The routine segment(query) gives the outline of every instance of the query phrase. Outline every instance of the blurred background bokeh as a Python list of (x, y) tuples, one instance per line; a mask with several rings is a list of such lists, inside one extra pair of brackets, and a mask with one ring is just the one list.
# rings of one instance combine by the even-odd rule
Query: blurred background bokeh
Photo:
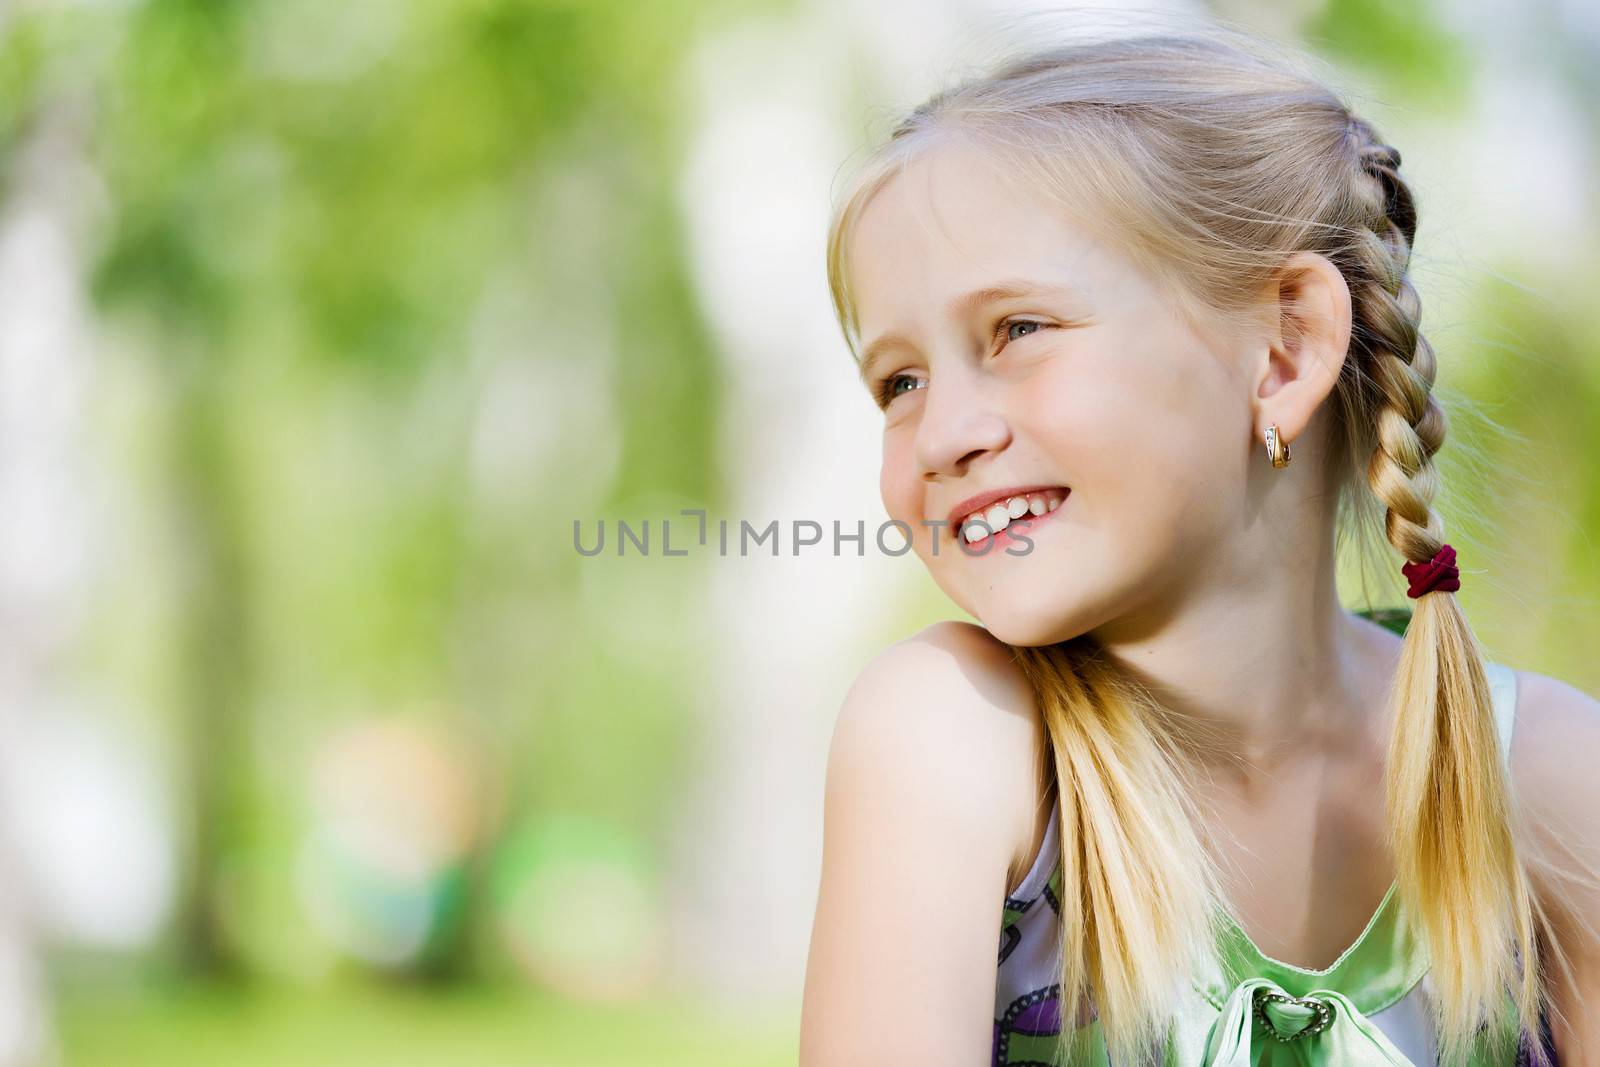
[[(0, 1064), (792, 1064), (821, 845), (821, 781), (831, 723), (848, 681), (876, 649), (937, 617), (957, 617), (913, 559), (876, 552), (878, 413), (859, 386), (827, 305), (821, 241), (840, 169), (902, 110), (962, 71), (971, 33), (1029, 6), (976, 0), (3, 0), (0, 5)], [(1224, 17), (1317, 54), (1402, 153), (1423, 207), (1415, 269), (1446, 392), (1472, 405), (1451, 432), (1479, 440), (1493, 462), (1468, 468), (1446, 454), (1444, 511), (1471, 577), (1461, 596), (1496, 656), (1600, 692), (1600, 300), (1600, 8), (1586, 0), (1233, 0), (1167, 8)], [(735, 523), (867, 521), (866, 551), (725, 555), (696, 543), (692, 518), (672, 526), (684, 556), (662, 554), (660, 523), (689, 508)], [(603, 520), (654, 526), (650, 553), (581, 555), (572, 535)]]

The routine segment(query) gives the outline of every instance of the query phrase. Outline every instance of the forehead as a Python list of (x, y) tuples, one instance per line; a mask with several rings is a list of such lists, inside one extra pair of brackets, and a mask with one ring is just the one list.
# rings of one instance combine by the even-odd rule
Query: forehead
[(863, 338), (906, 325), (906, 319), (922, 317), (956, 296), (993, 283), (995, 279), (1021, 277), (1071, 286), (1101, 300), (1137, 281), (1132, 265), (1065, 209), (1004, 170), (1002, 160), (963, 144), (944, 144), (917, 157), (881, 187), (859, 215), (849, 246), (850, 281)]

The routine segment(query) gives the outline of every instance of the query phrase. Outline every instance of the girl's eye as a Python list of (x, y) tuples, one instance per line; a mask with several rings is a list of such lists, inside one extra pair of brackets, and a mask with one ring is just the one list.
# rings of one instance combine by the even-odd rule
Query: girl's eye
[[(912, 391), (917, 388), (922, 388), (917, 384), (922, 380), (907, 374), (899, 373), (888, 376), (881, 384), (878, 391), (879, 407), (886, 407), (893, 400), (904, 392)], [(913, 388), (906, 390), (900, 390), (897, 385), (902, 382), (910, 382)]]
[[(877, 393), (878, 405), (884, 409), (899, 395), (920, 388), (926, 388), (926, 381), (904, 373), (898, 373), (889, 376), (880, 383)], [(1007, 342), (1018, 340), (1046, 328), (1047, 324), (1036, 320), (1015, 318), (1002, 321), (996, 328), (996, 336), (1004, 335)], [(1018, 327), (1027, 327), (1031, 328), (1020, 334), (1013, 334), (1013, 330)], [(898, 387), (901, 382), (911, 382), (910, 388), (903, 390)]]
[[(1009, 319), (1002, 322), (996, 332), (1003, 332), (1007, 341), (1013, 341), (1044, 328), (1045, 324), (1034, 320), (1026, 319)], [(1011, 331), (1017, 327), (1032, 327), (1033, 329), (1021, 335), (1013, 335)]]

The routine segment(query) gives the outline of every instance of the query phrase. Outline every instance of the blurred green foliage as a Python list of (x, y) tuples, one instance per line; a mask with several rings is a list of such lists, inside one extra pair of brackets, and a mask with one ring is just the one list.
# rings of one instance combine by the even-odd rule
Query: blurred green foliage
[[(236, 884), (224, 901), (221, 877), (259, 877), (263, 862), (290, 864), (307, 801), (288, 766), (342, 719), (427, 707), (482, 740), (510, 794), (499, 827), (539, 804), (589, 811), (653, 842), (682, 774), (698, 711), (687, 663), (699, 637), (681, 622), (664, 637), (669, 656), (628, 654), (596, 628), (599, 606), (580, 601), (576, 555), (566, 548), (569, 497), (621, 512), (649, 492), (715, 508), (719, 487), (717, 358), (689, 279), (672, 180), (692, 124), (684, 60), (705, 29), (758, 8), (747, 1), (362, 3), (155, 1), (110, 10), (40, 9), (10, 16), (0, 74), (0, 131), (9, 154), (64, 101), (89, 102), (86, 152), (108, 195), (90, 289), (106, 326), (141, 363), (127, 374), (155, 393), (147, 414), (119, 431), (161, 442), (148, 456), (149, 502), (168, 513), (177, 542), (143, 546), (171, 556), (110, 590), (90, 648), (102, 672), (126, 661), (136, 604), (151, 594), (171, 602), (166, 635), (140, 644), (165, 664), (139, 695), (165, 709), (186, 771), (193, 860), (177, 947), (189, 966), (221, 974), (254, 967), (238, 955), (262, 894)], [(525, 462), (509, 483), (483, 488), (473, 452), (496, 366), (604, 364), (620, 458), (605, 485), (584, 485), (585, 469)], [(696, 575), (685, 567), (635, 589), (639, 615), (669, 624)], [(546, 224), (574, 181), (595, 200), (581, 244), (550, 244)], [(546, 391), (526, 417), (535, 430), (565, 403)]]
[(1464, 105), (1472, 84), (1472, 60), (1464, 46), (1427, 3), (1396, 2), (1392, 0), (1327, 0), (1302, 30), (1307, 44), (1329, 59), (1375, 78), (1391, 99), (1404, 99), (1412, 106), (1447, 111)]
[(617, 1008), (575, 1005), (505, 992), (351, 987), (311, 994), (282, 989), (247, 994), (225, 989), (181, 986), (131, 998), (81, 997), (64, 1005), (63, 1046), (71, 1067), (125, 1067), (130, 1064), (194, 1065), (336, 1067), (445, 1067), (470, 1063), (477, 1067), (640, 1067), (693, 1067), (709, 1063), (738, 1064), (742, 1067), (793, 1066), (797, 1037), (793, 1019), (721, 1014), (701, 1003), (674, 997), (627, 1008), (624, 1019)]

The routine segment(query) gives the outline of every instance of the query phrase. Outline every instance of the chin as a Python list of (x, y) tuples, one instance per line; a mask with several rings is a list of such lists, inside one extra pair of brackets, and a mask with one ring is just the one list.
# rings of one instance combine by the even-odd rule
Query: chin
[(995, 639), (1007, 645), (1015, 647), (1040, 647), (1057, 643), (1065, 638), (1058, 635), (1061, 631), (1035, 625), (1017, 625), (1015, 620), (1007, 619), (996, 622), (985, 619), (982, 623)]
[(1051, 596), (1049, 590), (1035, 587), (1027, 591), (1013, 594), (1001, 589), (991, 589), (989, 598), (998, 602), (976, 605), (980, 610), (972, 612), (996, 639), (1014, 647), (1035, 647), (1058, 643), (1081, 633), (1084, 629), (1075, 625), (1074, 613), (1063, 610), (1064, 597)]

